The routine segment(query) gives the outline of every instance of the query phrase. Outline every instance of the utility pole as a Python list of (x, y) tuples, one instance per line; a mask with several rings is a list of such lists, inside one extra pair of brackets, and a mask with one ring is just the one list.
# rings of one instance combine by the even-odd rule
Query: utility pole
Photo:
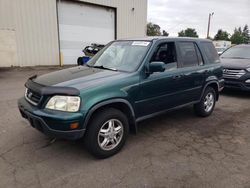
[(214, 12), (210, 13), (209, 14), (208, 23), (207, 34), (207, 38), (209, 38), (210, 26), (211, 17), (214, 15)]

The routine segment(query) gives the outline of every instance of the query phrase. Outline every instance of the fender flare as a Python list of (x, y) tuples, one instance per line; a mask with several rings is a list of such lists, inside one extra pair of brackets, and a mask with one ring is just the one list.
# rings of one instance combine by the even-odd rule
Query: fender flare
[(208, 85), (212, 84), (216, 84), (217, 86), (217, 92), (216, 90), (217, 94), (217, 101), (219, 97), (219, 90), (220, 86), (219, 85), (219, 81), (217, 80), (210, 80), (212, 81), (208, 81), (203, 88), (202, 93), (200, 99), (200, 101), (205, 91), (208, 86)]
[(88, 111), (86, 116), (84, 122), (83, 128), (86, 128), (92, 115), (93, 115), (95, 111), (104, 106), (115, 103), (122, 103), (126, 105), (129, 109), (132, 116), (132, 120), (129, 120), (130, 127), (130, 129), (132, 125), (132, 132), (137, 133), (137, 125), (135, 119), (135, 113), (133, 108), (131, 104), (127, 100), (120, 98), (117, 98), (113, 99), (109, 99), (98, 103), (92, 106), (89, 111)]

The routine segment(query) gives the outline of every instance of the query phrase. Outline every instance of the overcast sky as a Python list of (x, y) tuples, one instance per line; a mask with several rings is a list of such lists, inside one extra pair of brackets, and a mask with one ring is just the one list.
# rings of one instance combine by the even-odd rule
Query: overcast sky
[(200, 37), (206, 37), (207, 30), (208, 16), (209, 13), (214, 12), (214, 15), (211, 20), (211, 25), (210, 36), (212, 37), (216, 34), (218, 29), (222, 29), (232, 33), (235, 27), (243, 26), (247, 23), (250, 28), (250, 0), (148, 0), (148, 20), (157, 24), (163, 29), (170, 33), (170, 36), (177, 36), (179, 31), (188, 27), (195, 28), (197, 32)]

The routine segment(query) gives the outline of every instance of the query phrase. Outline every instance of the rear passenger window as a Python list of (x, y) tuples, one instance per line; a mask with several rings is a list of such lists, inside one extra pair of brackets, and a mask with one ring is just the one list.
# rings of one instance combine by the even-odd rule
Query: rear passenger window
[(179, 42), (180, 55), (182, 60), (182, 67), (187, 67), (198, 66), (200, 64), (198, 58), (196, 51), (199, 49), (196, 50), (196, 48), (197, 48), (193, 42)]
[(204, 50), (204, 51), (209, 62), (207, 63), (219, 63), (220, 61), (219, 62), (219, 57), (217, 52), (213, 44), (211, 43), (213, 42), (201, 42), (201, 45)]

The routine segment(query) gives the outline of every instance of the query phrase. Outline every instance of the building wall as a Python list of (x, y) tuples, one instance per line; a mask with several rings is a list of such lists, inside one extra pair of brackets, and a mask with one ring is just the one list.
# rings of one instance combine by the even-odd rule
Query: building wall
[[(59, 49), (58, 34), (57, 11), (57, 0), (0, 0), (0, 44), (0, 67), (9, 66), (24, 66), (47, 65), (59, 65)], [(146, 35), (147, 5), (147, 0), (82, 0), (80, 1), (85, 2), (113, 7), (117, 9), (117, 38), (139, 37)], [(6, 43), (10, 45), (2, 45)]]
[[(16, 53), (17, 61), (10, 65), (17, 66), (22, 66), (45, 65), (53, 65), (58, 64), (59, 59), (58, 44), (57, 22), (56, 5), (56, 1), (46, 0), (0, 0), (0, 10), (1, 14), (0, 19), (0, 30), (7, 32), (11, 31), (15, 32), (16, 44)], [(0, 66), (9, 66), (10, 64), (1, 60), (0, 61)]]
[(15, 31), (11, 30), (0, 30), (0, 68), (2, 64), (5, 65), (16, 65), (17, 63), (17, 53), (16, 40)]

